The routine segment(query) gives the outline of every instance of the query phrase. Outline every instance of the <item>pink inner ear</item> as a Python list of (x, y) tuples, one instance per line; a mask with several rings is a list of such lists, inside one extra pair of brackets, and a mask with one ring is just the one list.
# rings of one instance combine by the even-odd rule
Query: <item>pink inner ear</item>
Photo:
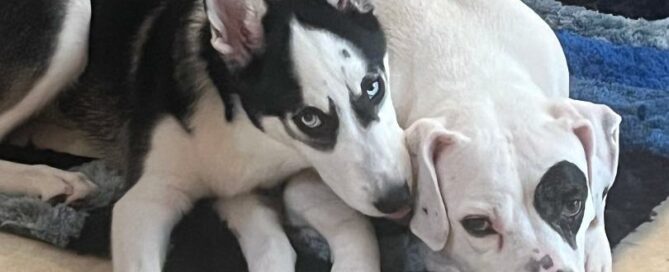
[(211, 42), (213, 46), (222, 56), (229, 68), (235, 69), (246, 66), (251, 60), (254, 54), (260, 52), (263, 46), (263, 39), (264, 31), (262, 25), (262, 18), (265, 14), (266, 8), (263, 0), (209, 0), (211, 12), (208, 13), (209, 19), (212, 24), (213, 37)]
[(587, 162), (588, 166), (588, 182), (592, 184), (592, 163), (594, 148), (594, 132), (592, 126), (589, 122), (585, 121), (578, 121), (574, 126), (574, 132), (579, 139), (583, 147)]

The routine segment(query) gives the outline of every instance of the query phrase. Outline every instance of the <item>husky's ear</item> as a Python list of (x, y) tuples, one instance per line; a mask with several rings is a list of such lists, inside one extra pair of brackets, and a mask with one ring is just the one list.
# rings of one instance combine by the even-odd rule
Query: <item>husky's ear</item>
[(604, 223), (604, 214), (606, 194), (608, 190), (613, 184), (617, 173), (619, 152), (619, 128), (622, 118), (607, 106), (603, 105), (569, 99), (565, 101), (560, 101), (555, 108), (554, 114), (559, 118), (567, 118), (571, 121), (571, 127), (581, 143), (586, 156), (588, 166), (587, 173), (591, 192), (595, 207), (597, 223)]
[(362, 13), (368, 13), (374, 9), (373, 2), (372, 0), (327, 0), (328, 2), (339, 10), (343, 11), (347, 11), (352, 10)]
[(411, 231), (435, 252), (443, 249), (447, 242), (450, 229), (450, 225), (445, 203), (442, 197), (441, 186), (435, 167), (436, 160), (441, 152), (445, 152), (455, 144), (470, 141), (467, 137), (459, 133), (447, 131), (441, 123), (431, 119), (421, 119), (413, 124), (407, 131), (407, 143), (412, 155), (412, 162), (415, 167), (414, 171), (416, 175), (416, 204), (410, 224)]
[(267, 6), (264, 0), (206, 0), (206, 4), (207, 14), (211, 27), (212, 36), (211, 41), (212, 46), (220, 53), (228, 68), (235, 70), (244, 67), (251, 61), (252, 57), (263, 49), (264, 41), (264, 32), (262, 20), (267, 11)]

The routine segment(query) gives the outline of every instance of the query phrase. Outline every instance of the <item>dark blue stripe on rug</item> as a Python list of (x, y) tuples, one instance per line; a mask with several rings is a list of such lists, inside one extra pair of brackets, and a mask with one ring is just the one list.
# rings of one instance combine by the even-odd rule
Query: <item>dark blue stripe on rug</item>
[(608, 105), (623, 117), (620, 136), (622, 149), (630, 151), (648, 151), (657, 155), (669, 157), (669, 91), (640, 88), (602, 82), (595, 80), (582, 79), (571, 77), (571, 94), (572, 98), (600, 103)]
[(669, 51), (646, 47), (636, 47), (613, 44), (607, 41), (595, 38), (584, 37), (570, 31), (562, 30), (556, 33), (562, 44), (569, 63), (570, 72), (574, 77), (591, 79), (603, 82), (613, 83), (644, 88), (669, 90)]

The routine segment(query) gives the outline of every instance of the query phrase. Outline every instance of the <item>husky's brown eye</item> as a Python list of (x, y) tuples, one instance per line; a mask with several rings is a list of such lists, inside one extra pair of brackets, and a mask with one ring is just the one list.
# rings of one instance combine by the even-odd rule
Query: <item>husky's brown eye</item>
[(327, 114), (319, 108), (308, 106), (298, 109), (296, 111), (290, 118), (294, 125), (298, 128), (302, 135), (295, 134), (298, 132), (291, 129), (287, 131), (293, 137), (301, 141), (314, 148), (321, 150), (332, 150), (336, 144), (337, 140), (339, 125), (339, 117), (333, 101), (329, 98), (329, 110)]
[(491, 222), (488, 217), (484, 216), (470, 216), (463, 219), (461, 223), (464, 229), (471, 235), (477, 237), (483, 237), (497, 233), (492, 227)]
[(300, 118), (301, 121), (305, 126), (313, 129), (319, 127), (322, 123), (322, 122), (318, 116), (310, 112), (309, 112), (302, 114)]

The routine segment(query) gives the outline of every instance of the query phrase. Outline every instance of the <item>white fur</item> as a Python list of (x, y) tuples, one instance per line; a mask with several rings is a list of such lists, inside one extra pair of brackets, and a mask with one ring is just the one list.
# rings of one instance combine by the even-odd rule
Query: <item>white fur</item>
[(379, 252), (374, 231), (369, 221), (361, 214), (353, 210), (344, 203), (327, 187), (321, 181), (318, 175), (310, 170), (291, 179), (284, 193), (285, 204), (292, 224), (308, 224), (316, 229), (323, 235), (331, 249), (333, 261), (332, 271), (338, 272), (357, 271), (364, 271), (369, 272), (380, 271)]
[[(328, 152), (317, 150), (289, 136), (281, 121), (273, 116), (261, 119), (263, 132), (253, 125), (238, 101), (234, 101), (236, 115), (231, 122), (225, 119), (223, 101), (210, 78), (202, 76), (208, 74), (201, 62), (185, 59), (181, 64), (198, 78), (190, 78), (200, 87), (198, 99), (189, 120), (189, 132), (173, 117), (168, 116), (158, 121), (152, 132), (139, 181), (115, 206), (112, 230), (114, 271), (159, 271), (164, 260), (168, 235), (175, 223), (196, 199), (208, 196), (220, 197), (219, 211), (238, 232), (247, 258), (262, 258), (263, 262), (251, 268), (262, 272), (269, 266), (282, 266), (271, 269), (294, 269), (289, 255), (270, 257), (276, 251), (291, 248), (284, 241), (285, 234), (275, 225), (272, 213), (254, 200), (240, 197), (259, 187), (272, 187), (304, 169), (314, 167), (335, 192), (355, 208), (369, 215), (382, 216), (372, 204), (392, 186), (402, 186), (409, 181), (410, 163), (402, 132), (396, 121), (390, 96), (380, 111), (380, 121), (365, 129), (356, 120), (349, 100), (347, 84), (353, 89), (360, 89), (360, 82), (366, 73), (362, 61), (343, 62), (336, 57), (344, 47), (356, 58), (351, 46), (338, 37), (302, 27), (294, 20), (291, 48), (300, 54), (299, 59), (312, 62), (298, 64), (295, 72), (303, 86), (305, 104), (329, 111), (327, 101), (328, 95), (335, 101), (340, 121), (336, 149)], [(206, 18), (196, 11), (191, 20), (192, 28), (205, 23)], [(269, 250), (255, 248), (265, 242), (278, 244)], [(190, 46), (192, 55), (198, 56), (199, 46)], [(249, 228), (254, 224), (266, 224), (265, 227)], [(252, 232), (262, 233), (257, 237), (248, 236)], [(348, 73), (341, 73), (341, 66), (347, 67)], [(322, 88), (321, 81), (328, 81), (327, 88)], [(239, 214), (251, 212), (245, 217)]]
[[(605, 118), (616, 119), (615, 114), (607, 113), (609, 117), (592, 117), (587, 113), (599, 111), (593, 106), (584, 106), (580, 114), (555, 113), (556, 108), (580, 107), (578, 103), (567, 100), (569, 84), (566, 62), (560, 44), (551, 30), (537, 15), (519, 1), (503, 0), (488, 1), (476, 0), (433, 1), (419, 0), (413, 1), (388, 0), (378, 2), (376, 12), (388, 32), (395, 100), (400, 125), (407, 127), (422, 119), (433, 119), (437, 126), (425, 128), (429, 131), (442, 130), (448, 132), (434, 139), (441, 142), (433, 157), (440, 199), (445, 202), (449, 226), (422, 225), (421, 233), (442, 230), (450, 233), (448, 240), (427, 241), (432, 248), (440, 251), (442, 257), (464, 271), (521, 271), (527, 260), (550, 255), (555, 263), (549, 272), (559, 268), (582, 272), (585, 268), (586, 255), (605, 254), (610, 249), (586, 243), (586, 230), (599, 211), (597, 201), (590, 192), (582, 225), (577, 236), (577, 250), (572, 249), (535, 212), (532, 204), (535, 187), (545, 171), (556, 162), (566, 160), (576, 164), (584, 173), (609, 171), (593, 163), (583, 151), (591, 144), (578, 135), (576, 126), (580, 122), (596, 124), (609, 122)], [(460, 224), (462, 217), (473, 214), (490, 216), (497, 231), (503, 234), (482, 238), (469, 237)], [(419, 147), (428, 143), (426, 134), (409, 135), (409, 142), (417, 142)], [(595, 136), (598, 146), (607, 146), (610, 137)], [(590, 262), (607, 262), (606, 258), (590, 258)], [(468, 141), (453, 140), (454, 135), (463, 135)], [(617, 147), (612, 146), (608, 152), (617, 156)], [(591, 133), (598, 134), (599, 125), (593, 125)], [(431, 266), (436, 272), (443, 268)], [(604, 263), (597, 267), (611, 267)], [(428, 222), (417, 220), (418, 225)], [(611, 121), (611, 127), (618, 126)]]
[(118, 201), (113, 210), (112, 233), (112, 255), (114, 271), (132, 272), (147, 271), (161, 271), (163, 262), (166, 255), (169, 236), (173, 227), (185, 212), (191, 208), (193, 197), (197, 192), (187, 185), (193, 178), (187, 173), (179, 173), (177, 168), (172, 172), (163, 171), (147, 174), (129, 191)]
[[(339, 136), (334, 150), (327, 154), (295, 141), (292, 145), (310, 161), (325, 181), (347, 204), (368, 215), (377, 216), (383, 215), (364, 200), (372, 199), (390, 188), (401, 186), (411, 179), (408, 154), (405, 150), (402, 130), (397, 123), (392, 102), (391, 85), (386, 82), (386, 97), (380, 106), (379, 115), (380, 122), (374, 122), (367, 128), (362, 127), (351, 106), (349, 89), (356, 96), (362, 95), (361, 82), (367, 74), (367, 63), (363, 61), (362, 53), (347, 41), (331, 33), (302, 26), (293, 19), (292, 25), (292, 53), (297, 56), (295, 72), (304, 91), (304, 100), (307, 105), (317, 107), (325, 112), (329, 112), (328, 98), (333, 99), (339, 118)], [(348, 51), (351, 57), (343, 58), (342, 50)], [(356, 171), (357, 167), (372, 171)], [(386, 75), (379, 70), (381, 76), (386, 80)], [(268, 127), (272, 127), (271, 121), (267, 120)], [(367, 182), (357, 182), (363, 179)]]
[[(407, 139), (412, 152), (417, 180), (417, 202), (411, 229), (428, 244), (424, 257), (430, 271), (525, 271), (528, 260), (551, 256), (554, 265), (544, 271), (610, 271), (610, 252), (603, 226), (603, 203), (600, 190), (612, 183), (617, 163), (617, 128), (620, 118), (608, 108), (567, 99), (569, 87), (567, 66), (560, 44), (550, 28), (535, 14), (518, 0), (463, 0), (441, 1), (417, 0), (386, 0), (376, 2), (376, 13), (386, 29), (389, 39), (394, 101), (401, 127), (409, 128)], [(548, 167), (563, 159), (574, 163), (589, 177), (589, 191), (584, 216), (576, 238), (578, 248), (572, 249), (534, 210), (533, 198), (536, 186)], [(469, 235), (460, 224), (460, 220), (469, 215), (484, 215), (490, 217), (497, 234), (479, 238)], [(293, 203), (308, 202), (310, 195), (291, 194)], [(319, 222), (308, 222), (322, 232), (328, 229)], [(331, 219), (317, 218), (324, 222)]]
[[(356, 95), (361, 95), (360, 83), (367, 74), (367, 64), (362, 57), (362, 53), (347, 41), (329, 32), (304, 26), (293, 19), (291, 26), (292, 31), (291, 54), (297, 56), (294, 69), (300, 84), (304, 90), (304, 99), (307, 104), (318, 108), (325, 112), (329, 112), (329, 105), (328, 98), (333, 99), (338, 106), (349, 102), (349, 89)], [(347, 50), (351, 57), (343, 58), (342, 50)]]
[[(36, 82), (34, 86), (21, 101), (8, 110), (0, 115), (0, 140), (7, 136), (10, 132), (44, 108), (62, 90), (82, 73), (87, 63), (88, 33), (91, 14), (91, 5), (89, 0), (74, 0), (69, 2), (63, 27), (51, 62), (45, 74)], [(81, 174), (71, 173), (45, 166), (29, 166), (0, 161), (0, 191), (7, 193), (20, 193), (37, 196), (47, 200), (59, 195), (66, 195), (68, 203), (81, 199), (96, 189), (95, 185), (89, 181)]]
[(238, 238), (240, 245), (248, 264), (250, 272), (262, 272), (266, 271), (287, 272), (295, 271), (295, 264), (297, 256), (290, 243), (282, 227), (281, 222), (277, 213), (273, 208), (263, 202), (259, 196), (252, 194), (248, 195), (243, 195), (222, 201), (215, 205), (221, 217), (227, 220), (228, 226)]

